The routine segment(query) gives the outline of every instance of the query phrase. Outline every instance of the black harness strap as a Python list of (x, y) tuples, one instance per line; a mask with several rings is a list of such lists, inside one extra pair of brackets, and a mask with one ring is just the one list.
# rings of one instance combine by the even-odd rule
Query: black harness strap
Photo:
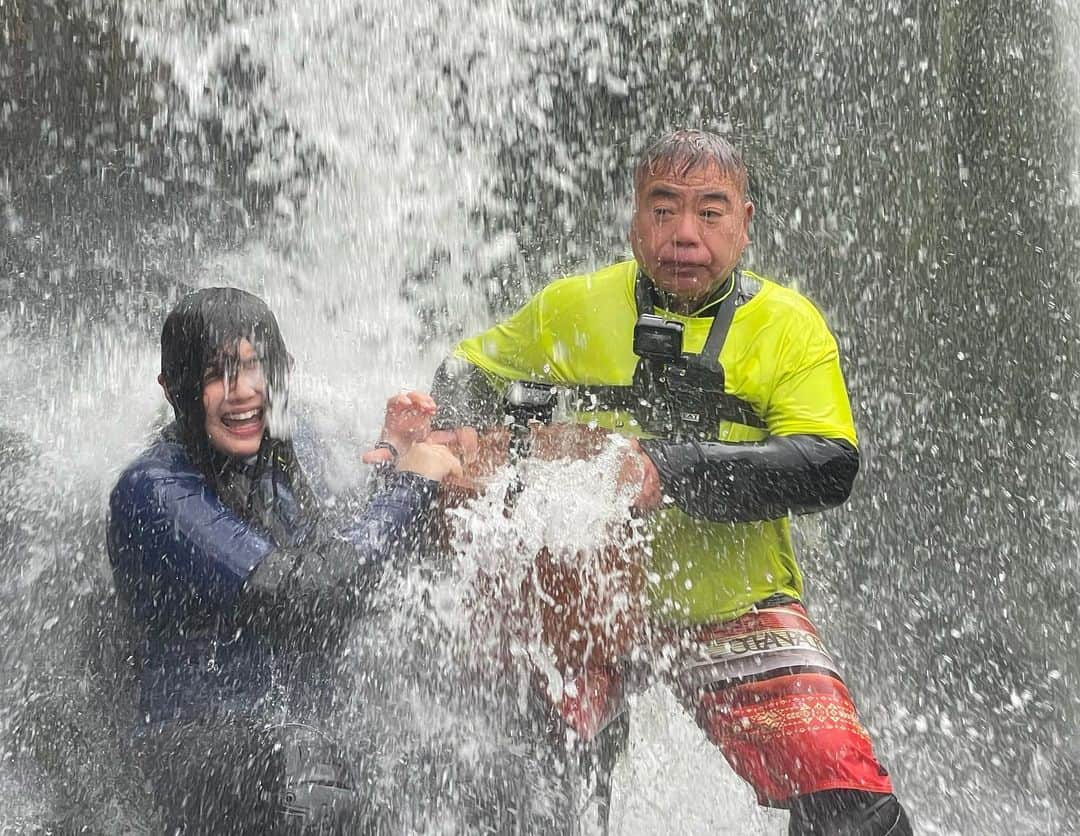
[(700, 354), (689, 357), (688, 362), (702, 365), (719, 374), (721, 380), (724, 380), (724, 371), (719, 362), (719, 356), (732, 323), (740, 292), (740, 272), (736, 270), (732, 272), (731, 285), (726, 295), (719, 304), (705, 344)]
[[(570, 393), (570, 405), (585, 411), (617, 411), (628, 412), (635, 416), (643, 407), (649, 406), (648, 402), (636, 393), (631, 386), (583, 385), (571, 387), (557, 387), (562, 391)], [(737, 397), (726, 393), (714, 393), (713, 397), (717, 414), (720, 419), (760, 429), (768, 429), (766, 424), (748, 403)]]

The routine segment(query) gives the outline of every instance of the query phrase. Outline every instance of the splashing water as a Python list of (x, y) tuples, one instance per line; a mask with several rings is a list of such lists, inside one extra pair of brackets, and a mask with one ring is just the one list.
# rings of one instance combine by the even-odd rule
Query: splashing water
[[(213, 258), (200, 269), (206, 281), (224, 281), (257, 292), (279, 313), (288, 344), (303, 371), (297, 382), (299, 399), (318, 411), (310, 417), (325, 434), (339, 439), (377, 426), (382, 394), (401, 388), (424, 388), (447, 343), (447, 332), (483, 310), (481, 298), (465, 278), (483, 273), (508, 255), (508, 238), (484, 236), (476, 221), (489, 198), (492, 161), (487, 148), (461, 142), (454, 132), (454, 69), (466, 59), (476, 65), (473, 95), (496, 97), (523, 81), (520, 69), (505, 54), (530, 35), (526, 27), (499, 4), (471, 4), (467, 12), (453, 11), (453, 4), (427, 4), (404, 16), (396, 3), (311, 0), (287, 15), (272, 6), (241, 6), (225, 20), (193, 18), (186, 3), (134, 3), (127, 9), (138, 44), (171, 67), (192, 118), (213, 119), (260, 146), (246, 173), (250, 180), (277, 187), (271, 232), (238, 252)], [(234, 77), (221, 69), (240, 65), (250, 87), (237, 96)], [(338, 477), (355, 481), (356, 467), (343, 461)], [(464, 44), (489, 45), (474, 56)], [(318, 168), (318, 177), (298, 177), (308, 168)]]
[[(486, 483), (484, 494), (464, 509), (451, 511), (459, 523), (453, 545), (482, 570), (494, 570), (501, 555), (514, 551), (533, 556), (544, 547), (560, 552), (601, 547), (608, 542), (611, 530), (630, 521), (628, 510), (632, 496), (617, 484), (618, 465), (629, 444), (620, 436), (611, 436), (594, 457), (583, 459), (527, 460), (521, 466), (500, 468)], [(521, 491), (515, 493), (512, 515), (503, 513), (506, 494), (519, 479)]]
[[(629, 516), (630, 497), (615, 479), (628, 444), (622, 438), (612, 437), (595, 457), (583, 460), (528, 461), (524, 468), (503, 467), (486, 480), (484, 493), (447, 513), (453, 522), (448, 565), (417, 567), (380, 607), (384, 618), (374, 630), (382, 639), (367, 631), (354, 641), (352, 737), (380, 740), (376, 748), (386, 754), (378, 785), (391, 794), (399, 792), (401, 763), (438, 775), (437, 791), (398, 801), (391, 827), (460, 834), (500, 825), (478, 815), (478, 798), (535, 811), (569, 803), (550, 774), (535, 771), (546, 763), (519, 735), (521, 718), (541, 693), (554, 702), (572, 685), (564, 681), (535, 609), (520, 609), (524, 599), (550, 604), (535, 573), (538, 551), (549, 549), (557, 566), (576, 568), (589, 554), (610, 545), (615, 535), (622, 549), (648, 551), (642, 524)], [(666, 690), (656, 689), (630, 697), (633, 721), (630, 748), (616, 769), (611, 832), (631, 835), (655, 833), (675, 805), (684, 832), (780, 833), (784, 817), (755, 808), (750, 792), (732, 778), (719, 753), (708, 744)], [(609, 631), (630, 602), (625, 599), (595, 613), (587, 626)], [(703, 802), (699, 782), (702, 767), (713, 773), (707, 801)], [(610, 574), (600, 580), (600, 597), (620, 580)], [(384, 639), (387, 635), (408, 637), (404, 644)], [(512, 509), (507, 509), (508, 490), (513, 493)], [(494, 588), (484, 582), (499, 579)]]
[[(466, 505), (449, 511), (452, 533), (450, 546), (465, 577), (498, 578), (495, 595), (486, 596), (490, 612), (484, 612), (485, 596), (472, 595), (471, 610), (479, 621), (497, 621), (505, 603), (502, 593), (519, 594), (525, 586), (538, 604), (560, 609), (564, 604), (555, 601), (538, 576), (536, 562), (542, 550), (549, 556), (551, 572), (588, 572), (587, 561), (615, 542), (622, 549), (646, 552), (642, 522), (630, 518), (629, 507), (633, 497), (617, 485), (616, 473), (628, 444), (622, 438), (612, 437), (595, 457), (582, 460), (530, 460), (516, 467), (506, 466), (491, 477), (482, 495)], [(544, 646), (540, 621), (535, 612), (511, 639), (510, 656), (527, 659), (547, 679), (549, 696), (554, 700), (561, 699), (563, 684), (550, 649)], [(607, 603), (592, 614), (593, 626), (603, 633), (616, 629), (615, 618), (631, 603), (613, 587), (622, 581), (622, 576), (609, 572), (597, 576), (596, 598)], [(577, 589), (578, 599), (565, 605), (585, 604), (586, 588)], [(507, 496), (513, 494), (512, 508), (507, 507)], [(524, 645), (513, 645), (515, 638)]]
[[(1076, 816), (1078, 658), (1067, 637), (1075, 634), (1076, 391), (1077, 193), (1076, 4), (930, 3), (701, 4), (634, 0), (620, 5), (302, 0), (298, 3), (74, 0), (40, 5), (40, 22), (0, 2), (0, 73), (1, 92), (0, 189), (0, 605), (0, 723), (2, 828), (140, 832), (150, 828), (113, 706), (122, 702), (102, 541), (105, 498), (117, 472), (165, 416), (155, 379), (157, 334), (165, 312), (187, 285), (235, 284), (264, 296), (278, 315), (297, 364), (293, 402), (320, 445), (312, 460), (328, 492), (346, 492), (364, 478), (355, 456), (374, 436), (385, 396), (400, 388), (423, 387), (452, 340), (489, 322), (552, 274), (611, 260), (625, 247), (626, 183), (631, 154), (661, 126), (708, 123), (737, 133), (755, 177), (755, 264), (798, 279), (836, 325), (863, 440), (864, 473), (847, 508), (798, 526), (810, 600), (920, 833), (1065, 833)], [(528, 681), (469, 676), (470, 623), (460, 615), (477, 567), (516, 557), (522, 567), (539, 541), (567, 546), (618, 519), (620, 503), (588, 466), (545, 475), (541, 464), (510, 521), (482, 504), (465, 516), (480, 552), (460, 544), (455, 564), (417, 567), (350, 647), (354, 691), (346, 722), (358, 741), (368, 741), (389, 831), (470, 832), (470, 800), (501, 770), (504, 790), (533, 788), (538, 809), (558, 796), (503, 725), (528, 693)], [(750, 794), (662, 688), (633, 699), (631, 748), (616, 770), (613, 833), (781, 833), (784, 815), (754, 808)]]

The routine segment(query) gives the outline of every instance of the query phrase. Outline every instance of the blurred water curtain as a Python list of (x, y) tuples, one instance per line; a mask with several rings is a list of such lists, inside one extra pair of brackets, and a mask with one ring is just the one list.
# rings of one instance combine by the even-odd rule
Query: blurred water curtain
[[(511, 308), (551, 277), (625, 252), (631, 159), (663, 127), (704, 125), (731, 134), (747, 154), (756, 206), (750, 264), (797, 284), (826, 311), (839, 336), (863, 444), (863, 471), (850, 504), (801, 529), (811, 604), (844, 665), (906, 804), (928, 833), (1061, 832), (1080, 810), (1077, 616), (1078, 267), (1080, 8), (1074, 0), (892, 0), (698, 3), (680, 0), (630, 0), (621, 4), (354, 0), (0, 0), (0, 594), (5, 615), (0, 622), (0, 784), (14, 803), (0, 814), (0, 828), (86, 824), (101, 831), (150, 829), (135, 777), (122, 767), (123, 723), (112, 708), (125, 676), (106, 614), (112, 603), (102, 548), (104, 495), (115, 474), (159, 417), (154, 347), (164, 310), (186, 286), (227, 282), (256, 290), (274, 305), (306, 373), (298, 386), (347, 484), (354, 449), (373, 433), (382, 396), (403, 385), (423, 386), (450, 341)], [(693, 796), (674, 787), (632, 783), (625, 789), (695, 832), (712, 813), (671, 810)], [(664, 729), (641, 729), (644, 741), (668, 758), (700, 756), (664, 750)]]

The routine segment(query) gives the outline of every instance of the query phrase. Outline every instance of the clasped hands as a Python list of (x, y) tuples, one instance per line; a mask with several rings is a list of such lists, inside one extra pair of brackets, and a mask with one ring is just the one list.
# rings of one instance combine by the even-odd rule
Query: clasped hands
[[(380, 441), (385, 443), (363, 454), (362, 461), (371, 465), (394, 463), (396, 451), (396, 466), (398, 470), (414, 472), (434, 481), (463, 478), (465, 469), (475, 461), (479, 448), (479, 435), (474, 427), (434, 430), (430, 424), (437, 411), (437, 404), (428, 394), (413, 391), (388, 398)], [(631, 439), (618, 475), (619, 487), (638, 486), (637, 493), (630, 506), (640, 512), (652, 510), (661, 505), (662, 495), (659, 474), (651, 459), (645, 454), (636, 439)]]
[(432, 430), (431, 422), (437, 410), (434, 400), (425, 393), (413, 391), (388, 398), (380, 441), (390, 445), (377, 447), (363, 454), (362, 461), (372, 465), (395, 463), (398, 470), (414, 472), (434, 481), (442, 481), (448, 477), (463, 477), (463, 468), (475, 458), (478, 447), (478, 434), (474, 428), (464, 427), (447, 430)]

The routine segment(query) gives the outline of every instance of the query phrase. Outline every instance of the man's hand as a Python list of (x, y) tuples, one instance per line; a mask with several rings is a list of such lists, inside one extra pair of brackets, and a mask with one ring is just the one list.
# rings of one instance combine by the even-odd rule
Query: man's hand
[(462, 465), (458, 458), (445, 445), (425, 442), (414, 443), (398, 460), (398, 470), (414, 472), (433, 481), (441, 481), (449, 476), (461, 478), (462, 474)]
[(618, 476), (618, 485), (620, 490), (634, 486), (639, 488), (631, 504), (632, 509), (641, 512), (652, 511), (660, 506), (663, 498), (659, 473), (653, 462), (644, 452), (636, 439), (630, 439), (630, 448), (626, 454)]

